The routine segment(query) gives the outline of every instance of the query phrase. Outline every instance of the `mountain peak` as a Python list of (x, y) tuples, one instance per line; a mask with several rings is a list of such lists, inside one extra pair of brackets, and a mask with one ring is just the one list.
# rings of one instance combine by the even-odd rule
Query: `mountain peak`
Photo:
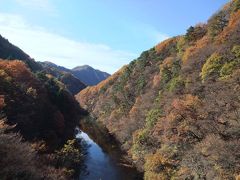
[(95, 85), (104, 80), (111, 75), (109, 73), (103, 72), (99, 70), (95, 69), (92, 67), (88, 65), (76, 66), (76, 67), (72, 69), (68, 69), (64, 67), (60, 66), (57, 65), (51, 62), (47, 61), (43, 62), (40, 63), (45, 67), (49, 67), (52, 68), (65, 72), (69, 73), (73, 75), (77, 78), (82, 82), (87, 85), (91, 85), (89, 86)]
[(99, 70), (95, 69), (92, 67), (88, 65), (84, 65), (82, 66), (78, 66), (72, 69), (72, 73), (77, 77), (82, 80), (85, 84), (90, 85), (95, 85), (104, 80), (111, 75), (109, 73), (103, 72)]
[(94, 69), (94, 68), (88, 65), (84, 65), (80, 66), (77, 66), (73, 68), (72, 69), (72, 70), (76, 70), (89, 69)]

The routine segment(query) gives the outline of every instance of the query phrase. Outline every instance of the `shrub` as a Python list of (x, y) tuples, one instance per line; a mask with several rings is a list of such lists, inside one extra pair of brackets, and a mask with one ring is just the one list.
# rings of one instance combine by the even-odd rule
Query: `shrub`
[(0, 80), (1, 84), (3, 87), (4, 88), (9, 87), (11, 85), (12, 79), (3, 69), (0, 69)]
[(128, 67), (126, 67), (121, 77), (121, 80), (125, 82), (125, 80), (126, 82), (131, 74), (132, 70)]
[(222, 56), (217, 53), (212, 54), (207, 60), (205, 64), (203, 65), (201, 74), (202, 80), (205, 80), (210, 77), (222, 77), (224, 78), (232, 74), (235, 69), (240, 65), (240, 46), (234, 46), (232, 50), (232, 52), (235, 56), (235, 58), (233, 59), (228, 60), (228, 62), (224, 63), (224, 61), (227, 61)]
[(67, 142), (61, 150), (56, 152), (57, 153), (56, 157), (57, 163), (59, 167), (64, 167), (68, 169), (68, 172), (66, 172), (70, 175), (73, 175), (75, 172), (75, 170), (81, 162), (81, 160), (83, 156), (83, 154), (82, 154), (77, 146), (77, 143), (75, 139), (71, 140), (68, 140)]
[(240, 59), (240, 45), (235, 45), (232, 50), (233, 54), (234, 52), (235, 57)]
[(150, 150), (153, 144), (153, 141), (149, 135), (151, 128), (153, 128), (153, 127), (162, 113), (161, 110), (156, 108), (157, 109), (153, 109), (148, 112), (146, 118), (146, 123), (144, 128), (136, 131), (133, 136), (133, 145), (131, 149), (132, 154), (134, 159), (136, 159), (140, 157), (143, 157), (148, 151), (149, 148)]
[(154, 101), (156, 104), (159, 104), (163, 98), (163, 90), (160, 90), (157, 95)]
[(184, 156), (182, 162), (181, 161), (182, 166), (187, 168), (191, 171), (187, 175), (192, 175), (194, 180), (195, 179), (234, 179), (234, 174), (238, 172), (239, 168), (239, 158), (236, 158), (238, 155), (239, 142), (235, 140), (225, 141), (217, 135), (213, 134), (208, 134), (202, 141), (194, 146), (194, 149), (189, 151), (189, 153)]
[(177, 44), (178, 38), (171, 38), (169, 39), (168, 39), (160, 43), (156, 46), (155, 45), (155, 49), (157, 56), (157, 57), (159, 61), (163, 60), (168, 57), (176, 53), (177, 53), (177, 46), (176, 48)]
[(201, 75), (202, 80), (206, 80), (207, 78), (211, 76), (215, 76), (219, 77), (220, 70), (222, 66), (223, 62), (223, 57), (217, 53), (215, 53), (213, 54), (209, 57), (204, 65), (203, 64)]
[(138, 134), (136, 142), (139, 144), (143, 144), (147, 142), (148, 134), (149, 133), (146, 129), (142, 129), (144, 130), (141, 130)]
[(104, 93), (105, 93), (108, 88), (107, 84), (106, 86), (101, 87), (99, 91), (99, 93), (103, 94)]
[(33, 97), (34, 98), (38, 97), (37, 96), (37, 92), (36, 89), (35, 89), (31, 87), (29, 87), (26, 92), (26, 94)]
[(174, 61), (171, 68), (172, 76), (172, 77), (176, 77), (179, 73), (181, 69), (181, 65), (179, 60), (175, 60), (177, 61)]
[(221, 11), (219, 12), (213, 16), (212, 17), (208, 22), (208, 33), (211, 37), (215, 37), (216, 36), (221, 32), (223, 31), (224, 27), (226, 27), (228, 23), (228, 21), (226, 13), (227, 12)]
[(177, 47), (176, 45), (177, 49), (177, 50), (180, 56), (182, 56), (184, 52), (186, 47), (187, 47), (187, 41), (185, 37), (186, 36), (181, 36), (177, 42)]
[(44, 72), (38, 72), (34, 74), (37, 79), (42, 82), (44, 82), (48, 81), (48, 78)]
[(143, 71), (147, 63), (147, 61), (146, 57), (148, 55), (142, 56), (144, 57), (140, 56), (141, 57), (137, 60), (136, 64), (136, 68), (140, 71)]
[[(5, 131), (12, 127), (10, 127), (5, 125), (1, 119), (0, 122), (0, 157), (1, 155), (0, 162), (0, 179), (21, 179), (26, 180), (24, 179), (38, 180), (43, 179), (50, 180), (59, 179), (63, 180), (67, 179), (62, 169), (56, 169), (53, 167), (49, 166), (43, 162), (41, 158), (31, 146), (31, 144), (24, 142), (20, 135), (11, 133), (5, 134)], [(50, 159), (47, 159), (48, 163), (49, 163)]]
[(117, 83), (113, 86), (113, 90), (117, 92), (122, 92), (124, 91), (124, 87), (130, 76), (132, 72), (132, 66), (126, 66), (123, 71), (121, 75), (118, 79), (118, 83)]
[(206, 34), (206, 30), (204, 26), (202, 25), (198, 25), (194, 27), (192, 26), (188, 29), (186, 34), (185, 37), (186, 41), (191, 42), (196, 41), (201, 38)]
[(201, 58), (205, 56), (209, 56), (209, 53), (212, 53), (212, 48), (209, 48), (209, 43), (212, 41), (210, 37), (208, 36), (204, 36), (204, 37), (198, 40), (194, 45), (187, 47), (181, 59), (182, 59), (183, 64), (188, 66), (189, 65), (197, 59), (201, 57)]
[(144, 75), (140, 75), (137, 81), (137, 92), (140, 93), (146, 84), (146, 81)]
[(165, 84), (171, 80), (171, 75), (172, 75), (170, 70), (166, 67), (162, 67), (160, 68), (161, 70), (160, 71), (161, 81), (164, 85)]
[(178, 76), (174, 78), (168, 83), (168, 88), (170, 92), (172, 92), (176, 90), (180, 90), (184, 88), (185, 84), (185, 83), (181, 76)]
[(147, 114), (146, 119), (146, 127), (148, 128), (152, 128), (158, 119), (161, 115), (162, 113), (160, 109), (154, 109), (150, 110)]
[(132, 71), (134, 68), (136, 64), (137, 60), (136, 59), (132, 61), (131, 61), (128, 66), (128, 68)]
[(39, 179), (40, 175), (36, 168), (36, 165), (34, 164), (35, 160), (35, 154), (33, 150), (31, 149), (29, 144), (20, 142), (22, 141), (21, 137), (17, 135), (11, 134), (6, 135), (1, 132), (0, 137), (0, 156), (1, 154), (0, 165), (1, 170), (0, 173), (0, 177), (3, 179)]
[(233, 47), (232, 52), (234, 54), (235, 58), (232, 59), (228, 62), (223, 65), (220, 71), (220, 76), (223, 78), (225, 78), (232, 74), (234, 70), (238, 68), (240, 65), (240, 46), (237, 46), (237, 45)]
[(193, 40), (193, 36), (192, 38), (194, 32), (194, 28), (195, 27), (191, 26), (187, 29), (187, 32), (185, 36), (185, 39), (188, 41), (192, 41)]
[(233, 12), (237, 12), (240, 8), (240, 0), (233, 0)]
[(140, 129), (135, 132), (134, 131), (133, 138), (133, 144), (131, 148), (131, 151), (133, 159), (138, 159), (139, 157), (143, 157), (146, 153), (146, 148), (148, 147), (149, 149), (149, 139), (150, 141), (149, 135), (149, 131), (146, 129)]
[(174, 155), (174, 150), (171, 150), (171, 152), (165, 152), (165, 148), (167, 147), (163, 147), (156, 152), (157, 153), (151, 154), (146, 156), (146, 161), (144, 165), (145, 172), (144, 177), (144, 179), (149, 180), (155, 179), (164, 180), (169, 179), (171, 178), (174, 172), (174, 160), (172, 159)]
[(151, 61), (155, 61), (156, 62), (162, 59), (158, 56), (156, 51), (155, 48), (151, 48), (148, 52), (149, 52), (149, 58), (147, 58)]
[(179, 73), (181, 69), (181, 65), (179, 60), (175, 60), (173, 57), (169, 57), (164, 60), (163, 64), (160, 65), (160, 71), (161, 81), (164, 86), (167, 83), (173, 78), (179, 75)]
[(12, 61), (5, 61), (1, 60), (0, 63), (0, 68), (2, 69), (10, 76), (20, 83), (22, 83), (23, 86), (30, 83), (34, 80), (32, 75), (30, 71), (26, 66), (24, 62), (16, 60)]
[(220, 75), (223, 79), (224, 78), (232, 74), (234, 70), (235, 68), (236, 70), (237, 63), (233, 61), (232, 62), (226, 63), (224, 64), (220, 71)]

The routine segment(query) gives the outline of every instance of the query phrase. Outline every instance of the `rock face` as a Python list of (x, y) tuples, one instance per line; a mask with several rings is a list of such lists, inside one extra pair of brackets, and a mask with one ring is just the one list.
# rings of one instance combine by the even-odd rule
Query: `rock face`
[(76, 98), (82, 106), (94, 115), (116, 138), (138, 167), (145, 172), (144, 179), (233, 179), (239, 174), (240, 164), (239, 154), (240, 142), (240, 60), (240, 0), (233, 0), (212, 16), (206, 24), (190, 27), (185, 35), (171, 38), (142, 53), (140, 57), (121, 69), (104, 81), (93, 87), (88, 87), (79, 93)]

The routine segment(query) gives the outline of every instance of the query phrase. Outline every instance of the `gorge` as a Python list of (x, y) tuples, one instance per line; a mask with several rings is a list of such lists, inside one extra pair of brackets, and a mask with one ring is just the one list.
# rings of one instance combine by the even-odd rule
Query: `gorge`
[(81, 129), (77, 128), (76, 138), (80, 140), (86, 148), (87, 152), (86, 153), (85, 161), (86, 169), (80, 173), (79, 179), (83, 180), (92, 179), (100, 179), (109, 180), (113, 179), (120, 180), (124, 179), (129, 180), (139, 180), (143, 179), (142, 173), (138, 172), (125, 156), (124, 154), (119, 147), (119, 145), (113, 137), (111, 137), (107, 131), (102, 125), (94, 123), (89, 123), (91, 117), (86, 117), (86, 122), (83, 122), (84, 120), (80, 123), (80, 128)]
[[(83, 180), (209, 180), (240, 180), (240, 22), (240, 0), (231, 0), (210, 17), (208, 21), (188, 28), (185, 34), (169, 38), (142, 52), (140, 56), (111, 75), (86, 65), (68, 69), (48, 61), (39, 62), (35, 60), (19, 48), (0, 35), (0, 179), (33, 180), (66, 180), (70, 179)], [(95, 48), (101, 48), (104, 59), (109, 53), (115, 58), (121, 53), (125, 57), (127, 53), (117, 51), (112, 52), (110, 48), (101, 44), (93, 45), (88, 44), (83, 49), (93, 48), (93, 54), (98, 52)], [(71, 40), (72, 45), (84, 46)], [(70, 52), (74, 54), (76, 50), (72, 48)]]
[(239, 175), (240, 163), (238, 148), (240, 147), (239, 139), (240, 117), (240, 83), (239, 78), (240, 56), (240, 10), (239, 1), (235, 0), (228, 3), (211, 17), (206, 24), (199, 24), (190, 27), (185, 35), (178, 36), (165, 40), (154, 47), (144, 52), (136, 59), (96, 86), (86, 88), (75, 96), (81, 106), (88, 111), (96, 118), (96, 122), (102, 123), (120, 144), (122, 150), (126, 152), (140, 171), (144, 173), (144, 179), (148, 180), (157, 179), (234, 179)]

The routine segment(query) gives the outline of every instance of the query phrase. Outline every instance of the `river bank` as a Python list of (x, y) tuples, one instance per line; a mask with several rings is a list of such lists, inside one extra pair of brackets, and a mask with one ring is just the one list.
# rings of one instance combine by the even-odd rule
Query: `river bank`
[(87, 152), (85, 160), (86, 171), (79, 174), (79, 179), (84, 180), (89, 180), (87, 179), (96, 180), (102, 179), (107, 180), (123, 180), (121, 179), (128, 180), (139, 180), (143, 179), (143, 175), (137, 171), (135, 167), (128, 160), (126, 154), (120, 150), (120, 148), (116, 140), (108, 132), (101, 124), (95, 122), (90, 118), (88, 117), (81, 121), (76, 136), (77, 139), (82, 139), (86, 144), (87, 148)]

